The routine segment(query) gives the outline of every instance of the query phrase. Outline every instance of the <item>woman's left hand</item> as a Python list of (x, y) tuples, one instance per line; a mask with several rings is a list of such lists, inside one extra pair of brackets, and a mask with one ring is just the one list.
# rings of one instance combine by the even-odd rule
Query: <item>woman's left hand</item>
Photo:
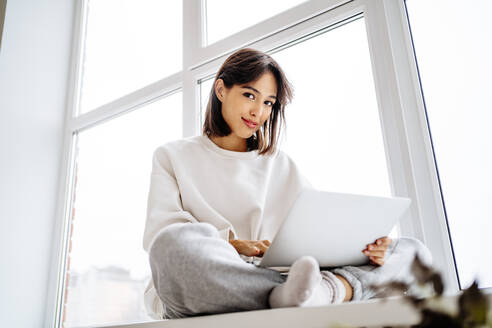
[(366, 248), (362, 251), (365, 255), (369, 257), (371, 264), (376, 265), (382, 266), (384, 263), (384, 259), (385, 253), (388, 247), (392, 243), (392, 239), (388, 237), (378, 238), (373, 244), (368, 244)]

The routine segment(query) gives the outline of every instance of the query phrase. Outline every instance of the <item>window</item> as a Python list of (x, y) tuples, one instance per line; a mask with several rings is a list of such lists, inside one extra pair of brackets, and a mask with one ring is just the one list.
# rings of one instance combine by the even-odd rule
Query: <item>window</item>
[(182, 18), (182, 6), (181, 1), (170, 1), (148, 0), (138, 1), (122, 0), (87, 0), (86, 28), (85, 39), (83, 45), (83, 69), (81, 73), (82, 80), (80, 94), (80, 114), (85, 113), (127, 94), (181, 70), (182, 64), (182, 36), (181, 32)]
[(492, 30), (492, 24), (488, 18), (488, 14), (492, 9), (492, 4), (488, 1), (478, 1), (466, 7), (459, 1), (440, 0), (436, 1), (406, 0), (408, 11), (426, 106), (426, 111), (429, 122), (448, 224), (461, 288), (466, 288), (477, 278), (481, 288), (492, 287), (492, 265), (486, 259), (492, 250), (492, 241), (487, 235), (492, 229), (492, 192), (489, 186), (492, 182), (490, 170), (492, 166), (492, 134), (490, 128), (492, 121), (492, 98), (489, 91), (492, 73), (492, 47), (489, 41)]
[[(286, 72), (295, 90), (295, 96), (291, 105), (286, 108), (287, 132), (283, 148), (294, 160), (308, 179), (317, 189), (330, 191), (387, 196), (391, 196), (391, 191), (386, 160), (372, 73), (364, 19), (360, 18), (333, 29), (329, 29), (322, 33), (272, 55)], [(305, 53), (310, 53), (309, 60), (303, 61), (299, 66), (299, 60)]]
[[(75, 88), (70, 99), (64, 155), (66, 159), (62, 179), (66, 184), (60, 192), (59, 222), (63, 222), (57, 236), (58, 277), (52, 277), (50, 288), (53, 304), (47, 315), (47, 324), (57, 327), (146, 321), (142, 289), (151, 277), (141, 243), (144, 224), (152, 150), (166, 141), (201, 134), (204, 111), (216, 72), (229, 54), (246, 45), (269, 53), (281, 64), (295, 88), (294, 102), (286, 108), (287, 130), (281, 146), (296, 162), (316, 188), (334, 191), (411, 197), (412, 205), (405, 224), (401, 225), (400, 234), (421, 238), (432, 251), (436, 267), (444, 273), (446, 282), (455, 290), (455, 273), (446, 239), (448, 235), (437, 180), (427, 126), (417, 118), (424, 115), (420, 87), (413, 77), (417, 75), (410, 38), (404, 0), (314, 0), (265, 3), (239, 8), (228, 1), (85, 1), (77, 2), (80, 22), (76, 27), (71, 85)], [(442, 124), (440, 95), (433, 69), (442, 67), (427, 59), (417, 23), (413, 29), (424, 88), (428, 85), (427, 102), (445, 200), (450, 220), (460, 217), (458, 184), (453, 181), (452, 150), (474, 155), (462, 163), (471, 178), (477, 171), (481, 178), (490, 179), (484, 165), (475, 170), (479, 158), (486, 164), (490, 160), (474, 150), (479, 145), (490, 148), (490, 135), (474, 129), (460, 141), (467, 142), (463, 148), (450, 147), (449, 127)], [(476, 223), (490, 213), (488, 203), (484, 200), (476, 208)], [(490, 118), (474, 107), (473, 113), (480, 116), (473, 124), (486, 124)], [(460, 229), (461, 222), (450, 224), (452, 232)], [(453, 236), (453, 242), (458, 245), (463, 237)], [(420, 0), (408, 0), (412, 19), (412, 4)], [(468, 89), (468, 101), (477, 89)], [(458, 255), (458, 264), (470, 268)], [(422, 15), (433, 11), (416, 9)], [(453, 114), (463, 114), (461, 106)], [(487, 28), (485, 16), (480, 23)], [(461, 269), (465, 282), (467, 273)]]
[(201, 117), (201, 122), (204, 122), (207, 104), (209, 100), (210, 95), (212, 88), (215, 75), (214, 76), (210, 78), (204, 79), (200, 82), (200, 95)]
[[(182, 87), (178, 78), (182, 65), (182, 5), (179, 1), (167, 2), (149, 0), (143, 1), (87, 1), (80, 2), (79, 14), (83, 23), (78, 26), (79, 54), (74, 60), (73, 78), (76, 89), (70, 112), (80, 114), (70, 118), (67, 138), (71, 138), (73, 163), (67, 164), (67, 181), (72, 181), (72, 189), (68, 184), (66, 191), (66, 219), (61, 254), (61, 260), (54, 327), (68, 327), (149, 321), (144, 304), (143, 293), (151, 277), (147, 256), (142, 247), (142, 238), (146, 215), (147, 197), (153, 151), (160, 145), (170, 140), (179, 139), (183, 134)], [(77, 62), (84, 63), (79, 68)]]
[(75, 199), (73, 203), (72, 230), (70, 261), (67, 270), (68, 280), (67, 287), (68, 291), (64, 312), (64, 327), (73, 327), (116, 323), (145, 321), (149, 319), (145, 311), (142, 294), (151, 276), (147, 256), (141, 245), (146, 216), (147, 197), (153, 151), (166, 141), (181, 138), (182, 131), (181, 93), (176, 93), (105, 123), (79, 133), (77, 149)]
[(202, 0), (204, 3), (206, 22), (204, 26), (205, 34), (205, 45), (211, 44), (257, 23), (267, 19), (289, 8), (293, 7), (307, 0), (284, 0), (281, 2), (273, 1), (251, 0), (246, 3), (238, 3), (233, 1), (223, 0)]

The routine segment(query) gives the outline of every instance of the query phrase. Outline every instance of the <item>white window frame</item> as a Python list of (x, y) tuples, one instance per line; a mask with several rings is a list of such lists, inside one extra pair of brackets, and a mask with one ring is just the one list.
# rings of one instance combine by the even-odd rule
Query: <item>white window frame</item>
[(51, 269), (46, 304), (45, 327), (61, 327), (61, 306), (64, 301), (65, 270), (67, 261), (74, 174), (75, 149), (77, 133), (179, 91), (183, 92), (183, 137), (201, 134), (200, 80), (213, 75), (225, 59), (237, 49), (248, 46), (270, 53), (277, 51), (287, 44), (360, 13), (364, 15), (378, 105), (392, 192), (393, 196), (404, 196), (413, 199), (409, 215), (399, 228), (401, 234), (415, 237), (423, 241), (432, 252), (435, 265), (443, 274), (448, 294), (456, 293), (459, 288), (429, 132), (405, 7), (404, 0), (310, 0), (208, 46), (203, 46), (205, 21), (203, 1), (183, 0), (183, 70), (81, 115), (76, 115), (79, 99), (83, 39), (86, 23), (87, 0), (77, 1), (73, 31), (72, 65), (70, 74), (67, 110), (65, 121), (64, 142), (55, 225)]

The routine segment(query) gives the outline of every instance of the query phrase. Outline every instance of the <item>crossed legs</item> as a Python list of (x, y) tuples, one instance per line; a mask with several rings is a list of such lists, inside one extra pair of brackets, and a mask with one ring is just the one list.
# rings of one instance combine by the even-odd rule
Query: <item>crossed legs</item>
[(322, 305), (352, 300), (363, 300), (378, 296), (367, 287), (373, 283), (382, 283), (391, 279), (402, 280), (412, 284), (410, 265), (416, 251), (426, 263), (430, 263), (432, 259), (427, 248), (417, 239), (402, 237), (397, 239), (388, 250), (388, 254), (385, 264), (379, 268), (372, 265), (362, 266), (347, 266), (328, 271), (320, 271), (315, 259), (308, 257), (301, 258), (292, 266), (288, 278), (274, 270), (257, 267), (242, 260), (234, 247), (219, 237), (217, 229), (208, 223), (176, 223), (164, 229), (155, 240), (149, 252), (149, 259), (155, 288), (164, 305), (165, 318), (178, 318), (198, 315), (264, 309), (271, 307)]

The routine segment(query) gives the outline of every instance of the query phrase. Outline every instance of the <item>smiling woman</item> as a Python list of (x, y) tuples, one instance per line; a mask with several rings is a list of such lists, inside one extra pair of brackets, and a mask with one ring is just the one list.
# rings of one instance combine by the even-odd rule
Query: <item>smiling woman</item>
[(283, 71), (270, 56), (248, 49), (243, 49), (236, 52), (234, 56), (230, 56), (223, 64), (217, 73), (214, 87), (211, 91), (206, 111), (203, 132), (221, 147), (232, 151), (244, 151), (258, 149), (260, 154), (272, 153), (275, 148), (280, 132), (279, 124), (285, 123), (284, 111), (285, 105), (292, 100), (292, 91)]
[(217, 73), (212, 89), (202, 135), (172, 141), (158, 147), (154, 152), (143, 245), (148, 254), (153, 278), (146, 289), (145, 297), (149, 312), (158, 318), (179, 318), (198, 315), (295, 306), (317, 306), (369, 299), (377, 296), (370, 286), (375, 282), (382, 283), (390, 279), (404, 280), (411, 284), (414, 278), (409, 275), (410, 264), (416, 252), (427, 265), (431, 260), (431, 254), (419, 240), (411, 238), (399, 238), (396, 242), (384, 237), (367, 245), (360, 245), (360, 249), (368, 258), (367, 265), (341, 267), (334, 270), (320, 270), (317, 260), (311, 256), (301, 256), (290, 267), (288, 277), (273, 269), (258, 267), (247, 261), (250, 256), (262, 256), (270, 244), (296, 198), (302, 190), (313, 188), (289, 156), (278, 148), (278, 121), (282, 118), (285, 105), (292, 96), (290, 85), (276, 61), (267, 54), (250, 48), (237, 51), (229, 56)]
[[(217, 79), (214, 90), (222, 105), (222, 115), (225, 121), (231, 128), (232, 132), (230, 135), (221, 137), (211, 135), (211, 139), (225, 149), (236, 151), (247, 151), (246, 139), (250, 138), (256, 131), (262, 127), (270, 116), (273, 105), (272, 101), (262, 99), (269, 97), (262, 96), (261, 89), (266, 94), (277, 94), (275, 78), (272, 73), (268, 72), (263, 74), (260, 78), (250, 84), (253, 86), (240, 86), (234, 85), (230, 88), (225, 87), (223, 79)], [(245, 90), (252, 90), (253, 94), (249, 92), (245, 92)], [(268, 96), (274, 100), (277, 96)]]

